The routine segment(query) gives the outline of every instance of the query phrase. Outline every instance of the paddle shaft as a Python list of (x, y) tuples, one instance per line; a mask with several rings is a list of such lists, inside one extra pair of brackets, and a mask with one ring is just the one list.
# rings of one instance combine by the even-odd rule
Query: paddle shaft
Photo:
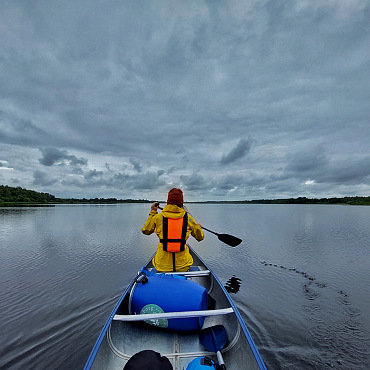
[[(242, 240), (234, 236), (227, 234), (220, 234), (213, 231), (203, 226), (201, 228), (217, 236), (219, 240), (226, 244), (230, 245), (230, 246), (234, 247), (238, 245), (242, 242)], [(159, 209), (163, 210), (163, 208), (161, 207), (159, 207), (159, 203), (157, 201), (156, 205)]]
[(202, 229), (203, 229), (218, 236), (220, 235), (220, 234), (208, 229), (203, 226), (202, 225)]
[(225, 364), (223, 360), (223, 358), (220, 351), (217, 352), (217, 357), (220, 369), (222, 370), (226, 370), (226, 368)]

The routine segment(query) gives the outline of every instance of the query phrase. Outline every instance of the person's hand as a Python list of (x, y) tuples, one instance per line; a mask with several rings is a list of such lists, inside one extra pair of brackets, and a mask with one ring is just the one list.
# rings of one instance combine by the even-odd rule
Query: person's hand
[(158, 202), (154, 202), (151, 206), (151, 210), (157, 211), (158, 207), (159, 207), (159, 203)]
[(196, 224), (201, 228), (202, 228), (202, 225), (199, 223)]

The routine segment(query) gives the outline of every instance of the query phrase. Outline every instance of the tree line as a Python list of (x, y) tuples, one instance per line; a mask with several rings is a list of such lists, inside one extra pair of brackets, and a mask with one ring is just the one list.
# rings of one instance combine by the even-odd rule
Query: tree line
[(46, 193), (42, 193), (31, 190), (24, 189), (20, 187), (12, 187), (8, 186), (0, 185), (0, 204), (5, 203), (34, 203), (43, 204), (52, 203), (56, 201), (56, 196)]
[[(42, 193), (18, 187), (12, 187), (4, 185), (0, 185), (0, 205), (23, 204), (105, 204), (128, 203), (148, 203), (153, 201), (142, 199), (128, 199), (104, 198), (92, 198), (88, 199), (84, 198), (80, 199), (74, 198), (56, 198), (55, 196), (48, 193)], [(216, 201), (192, 202), (190, 203), (216, 204), (336, 204), (359, 205), (370, 205), (370, 196), (364, 197), (354, 196), (356, 197), (351, 197), (315, 198), (310, 198), (304, 197), (280, 199), (267, 199), (253, 200), (231, 201)]]
[(370, 196), (366, 197), (355, 196), (353, 197), (344, 197), (322, 198), (314, 198), (300, 197), (296, 198), (274, 199), (265, 199), (253, 200), (231, 201), (212, 201), (200, 202), (203, 203), (209, 204), (216, 203), (221, 203), (244, 204), (333, 204), (356, 205), (370, 205)]
[(145, 200), (125, 199), (125, 200), (113, 198), (92, 198), (88, 199), (84, 198), (83, 199), (71, 198), (58, 198), (48, 193), (42, 193), (31, 190), (28, 190), (21, 187), (12, 187), (8, 186), (0, 185), (0, 205), (15, 204), (105, 204), (128, 203), (147, 203), (151, 201)]

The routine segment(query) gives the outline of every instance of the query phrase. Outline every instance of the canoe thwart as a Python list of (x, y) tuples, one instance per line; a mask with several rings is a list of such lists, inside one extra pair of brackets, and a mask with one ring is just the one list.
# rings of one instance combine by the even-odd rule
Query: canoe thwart
[(155, 272), (160, 275), (162, 274), (169, 275), (179, 275), (189, 277), (195, 277), (208, 276), (212, 273), (209, 270), (205, 269), (201, 269), (197, 266), (191, 266), (191, 268), (189, 271), (183, 272), (170, 272), (160, 273), (156, 272), (156, 270), (152, 268), (148, 268), (149, 271)]
[(228, 307), (230, 308), (210, 310), (196, 311), (172, 312), (157, 313), (151, 314), (124, 315), (115, 315), (112, 320), (125, 321), (141, 321), (157, 319), (169, 319), (182, 318), (199, 317), (206, 316), (204, 317), (229, 314), (234, 312), (233, 307)]
[(204, 270), (202, 271), (197, 271), (179, 272), (173, 272), (165, 273), (165, 275), (179, 275), (189, 277), (197, 277), (206, 276), (210, 275), (210, 271), (208, 270)]

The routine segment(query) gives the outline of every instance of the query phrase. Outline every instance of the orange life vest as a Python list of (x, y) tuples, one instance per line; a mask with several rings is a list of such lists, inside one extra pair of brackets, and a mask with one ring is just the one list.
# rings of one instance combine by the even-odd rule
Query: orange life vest
[(169, 252), (180, 252), (185, 250), (186, 238), (187, 229), (188, 221), (188, 216), (186, 212), (184, 217), (177, 219), (167, 218), (163, 216), (163, 239), (160, 239), (160, 241), (163, 245), (163, 250)]

